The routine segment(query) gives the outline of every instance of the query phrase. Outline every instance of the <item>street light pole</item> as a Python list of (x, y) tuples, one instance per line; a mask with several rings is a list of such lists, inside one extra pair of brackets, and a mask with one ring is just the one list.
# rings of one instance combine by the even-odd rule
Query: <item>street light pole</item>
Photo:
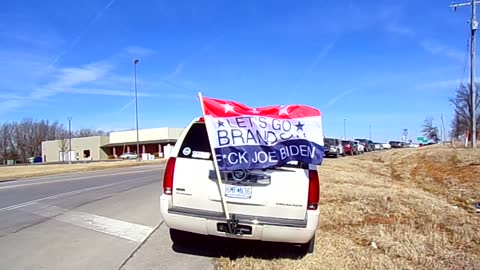
[(69, 123), (69, 147), (68, 156), (69, 164), (73, 163), (71, 161), (71, 159), (72, 146), (71, 143), (72, 138), (71, 127), (71, 123), (72, 117), (70, 116), (68, 117), (67, 118), (67, 119)]
[(442, 137), (443, 145), (445, 145), (446, 135), (445, 125), (444, 120), (444, 116), (443, 112), (441, 117), (442, 123)]
[(347, 140), (346, 131), (346, 119), (344, 119), (344, 136), (345, 140)]
[(140, 158), (139, 143), (139, 137), (138, 118), (138, 102), (137, 87), (136, 68), (136, 67), (139, 62), (138, 58), (137, 60), (136, 58), (133, 63), (134, 65), (134, 79), (135, 97), (135, 102), (136, 120), (136, 135), (137, 153), (137, 160), (141, 159)]

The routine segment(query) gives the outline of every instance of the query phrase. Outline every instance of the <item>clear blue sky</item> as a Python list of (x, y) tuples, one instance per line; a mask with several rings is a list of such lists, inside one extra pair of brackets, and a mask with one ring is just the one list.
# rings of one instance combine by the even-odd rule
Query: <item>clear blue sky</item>
[(323, 113), (326, 136), (343, 136), (343, 118), (347, 119), (347, 137), (368, 137), (370, 123), (374, 140), (400, 139), (402, 128), (409, 128), (410, 138), (419, 135), (420, 126), (426, 116), (433, 116), (438, 124), (443, 111), (448, 127), (452, 116), (452, 108), (448, 101), (459, 81), (468, 77), (468, 70), (464, 73), (468, 29), (469, 7), (454, 12), (449, 8), (450, 0), (426, 1), (198, 1), (128, 1), (124, 0), (32, 1), (3, 1), (0, 16), (0, 122), (20, 120), (26, 118), (57, 120), (66, 124), (66, 117), (72, 115), (74, 128), (95, 128), (107, 130), (131, 129), (135, 127), (133, 95), (133, 58), (139, 58), (138, 76), (140, 128), (169, 126), (182, 127), (201, 112), (195, 95), (200, 90), (207, 96), (238, 101), (251, 106), (290, 104), (305, 104), (319, 108)]

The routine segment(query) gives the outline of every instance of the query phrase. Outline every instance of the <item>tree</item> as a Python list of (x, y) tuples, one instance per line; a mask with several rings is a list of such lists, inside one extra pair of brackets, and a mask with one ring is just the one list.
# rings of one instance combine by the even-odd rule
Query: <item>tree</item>
[(49, 121), (35, 121), (31, 119), (25, 119), (19, 122), (5, 123), (0, 127), (0, 159), (4, 161), (10, 159), (26, 162), (31, 157), (41, 156), (41, 145), (43, 141), (58, 139), (64, 131), (63, 126), (57, 122), (50, 123)]
[(438, 142), (440, 139), (438, 127), (435, 127), (433, 123), (434, 121), (433, 117), (426, 117), (422, 126), (422, 132), (425, 137), (430, 140), (433, 140), (434, 142)]
[(58, 143), (59, 151), (65, 154), (69, 149), (69, 135), (68, 131), (64, 130), (60, 133), (59, 132)]
[(5, 164), (7, 160), (12, 159), (16, 159), (16, 154), (13, 148), (12, 141), (13, 126), (9, 123), (5, 123), (0, 126), (0, 159), (2, 164)]
[(108, 134), (105, 131), (101, 130), (97, 130), (89, 128), (83, 128), (74, 132), (73, 137), (81, 137), (100, 136), (104, 136)]
[[(452, 133), (453, 137), (458, 139), (459, 136), (465, 135), (467, 131), (471, 130), (472, 106), (471, 97), (470, 92), (471, 92), (469, 83), (468, 85), (461, 84), (456, 91), (456, 96), (450, 99), (450, 101), (454, 107), (454, 117), (451, 124), (452, 128)], [(476, 106), (477, 110), (476, 114), (477, 122), (476, 120), (477, 128), (477, 138), (480, 134), (478, 131), (480, 128), (480, 112), (479, 114), (480, 106), (480, 98), (478, 98), (479, 92), (480, 84), (476, 84)]]
[[(10, 159), (25, 162), (31, 157), (36, 157), (41, 155), (41, 146), (43, 141), (54, 140), (59, 139), (58, 147), (61, 152), (68, 152), (68, 144), (69, 132), (65, 129), (63, 125), (56, 122), (50, 122), (46, 120), (37, 121), (32, 119), (24, 119), (19, 122), (4, 123), (0, 125), (0, 164)], [(105, 135), (109, 134), (101, 130), (89, 129), (82, 129), (72, 132), (72, 137), (83, 137)]]

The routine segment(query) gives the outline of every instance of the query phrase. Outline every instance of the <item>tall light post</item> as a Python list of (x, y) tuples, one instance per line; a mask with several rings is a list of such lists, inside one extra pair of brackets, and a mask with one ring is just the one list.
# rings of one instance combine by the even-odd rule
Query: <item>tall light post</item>
[(135, 102), (136, 120), (136, 135), (137, 153), (137, 159), (140, 159), (139, 142), (139, 137), (138, 118), (138, 103), (137, 86), (136, 69), (137, 63), (138, 65), (139, 61), (138, 59), (135, 59), (133, 63), (134, 65), (134, 79), (135, 97)]
[(346, 129), (346, 120), (344, 117), (344, 136), (345, 140), (347, 140)]
[(71, 160), (72, 145), (71, 144), (72, 137), (71, 128), (71, 123), (72, 117), (70, 116), (68, 117), (67, 118), (67, 119), (69, 123), (69, 151), (67, 152), (69, 163), (70, 164), (72, 163)]

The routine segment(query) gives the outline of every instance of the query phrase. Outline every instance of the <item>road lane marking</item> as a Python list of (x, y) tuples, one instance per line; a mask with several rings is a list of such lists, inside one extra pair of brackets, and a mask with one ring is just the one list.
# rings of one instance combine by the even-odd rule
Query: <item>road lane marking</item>
[(0, 209), (0, 211), (3, 210), (12, 210), (20, 208), (31, 205), (38, 203), (36, 202), (26, 202), (28, 203), (24, 203), (16, 205), (15, 205), (8, 207)]
[(160, 164), (156, 165), (148, 165), (144, 166), (128, 167), (108, 168), (96, 170), (88, 170), (84, 171), (70, 172), (58, 174), (47, 175), (41, 176), (20, 178), (18, 179), (24, 181), (22, 182), (29, 181), (50, 180), (54, 180), (63, 178), (68, 177), (74, 177), (91, 175), (94, 176), (97, 174), (110, 175), (106, 173), (110, 173), (114, 172), (121, 173), (130, 173), (136, 171), (136, 172), (149, 171), (163, 168), (165, 164)]
[(125, 183), (144, 180), (152, 177), (153, 176), (148, 176), (146, 177), (140, 178), (127, 180), (119, 182), (98, 186), (76, 190), (64, 193), (54, 195), (34, 200), (33, 200), (18, 204), (9, 206), (2, 208), (0, 208), (0, 212), (5, 211), (21, 208), (25, 206), (29, 205), (43, 201), (56, 199), (69, 196), (78, 194), (90, 191), (101, 189)]
[[(53, 183), (60, 182), (65, 182), (83, 179), (90, 178), (95, 178), (107, 176), (123, 175), (125, 174), (140, 173), (138, 172), (140, 171), (131, 171), (129, 172), (115, 173), (111, 174), (97, 175), (78, 177), (74, 178), (70, 178), (40, 182), (27, 183), (10, 185), (0, 186), (0, 189), (5, 189), (18, 187), (36, 185)], [(164, 170), (163, 166), (162, 168), (157, 168), (149, 170), (141, 170), (140, 172), (148, 172), (159, 170)], [(32, 181), (30, 180), (25, 180), (28, 181)]]
[(153, 231), (156, 228), (147, 226), (114, 219), (103, 216), (77, 211), (70, 210), (55, 206), (44, 205), (40, 208), (31, 210), (25, 209), (24, 210), (33, 214), (76, 226), (125, 239), (139, 243), (143, 242)]

